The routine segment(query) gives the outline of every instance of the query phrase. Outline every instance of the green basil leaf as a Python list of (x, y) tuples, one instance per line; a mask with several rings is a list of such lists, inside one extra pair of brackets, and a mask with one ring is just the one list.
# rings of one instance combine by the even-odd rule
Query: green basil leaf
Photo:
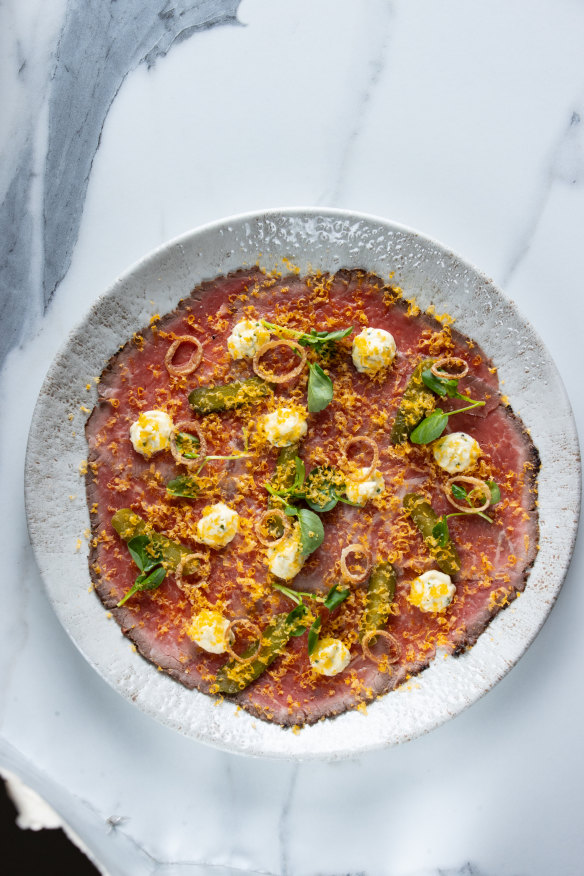
[(457, 391), (458, 379), (436, 377), (429, 368), (422, 372), (422, 380), (425, 385), (435, 393), (442, 397), (446, 396), (451, 397), (461, 397)]
[(488, 481), (486, 482), (491, 494), (491, 500), (490, 504), (494, 505), (501, 501), (501, 495), (499, 486), (493, 481)]
[(452, 496), (458, 499), (468, 500), (467, 491), (456, 483), (451, 485)]
[(432, 529), (432, 535), (438, 542), (441, 547), (445, 547), (450, 538), (447, 521), (445, 517), (441, 517)]
[(336, 505), (345, 489), (345, 480), (339, 469), (334, 466), (323, 465), (312, 469), (306, 480), (304, 490), (304, 499), (312, 510), (318, 513), (322, 513), (332, 510)]
[(284, 509), (284, 513), (288, 516), (296, 516), (300, 513), (296, 507), (290, 505), (286, 505)]
[(324, 539), (324, 528), (319, 516), (312, 511), (307, 509), (300, 509), (297, 513), (299, 518), (302, 550), (302, 555), (307, 556), (316, 550), (322, 543)]
[(333, 383), (330, 377), (326, 375), (321, 366), (315, 363), (311, 363), (309, 369), (308, 392), (308, 411), (313, 413), (321, 411), (326, 408), (333, 398)]
[(437, 439), (445, 429), (448, 422), (448, 415), (438, 408), (433, 413), (426, 417), (413, 431), (410, 436), (411, 443), (420, 444), (427, 444)]
[[(147, 576), (142, 575), (138, 577), (142, 579), (138, 588), (140, 590), (153, 590), (158, 588), (166, 576), (167, 571), (163, 566), (159, 566)], [(137, 578), (136, 585), (139, 583)]]
[(330, 590), (325, 599), (323, 605), (330, 611), (332, 611), (348, 597), (350, 592), (349, 588), (338, 590), (338, 584), (335, 584)]
[(139, 535), (129, 540), (127, 544), (128, 549), (134, 561), (141, 572), (148, 572), (160, 563), (162, 555), (159, 549), (154, 547), (148, 535)]
[(313, 653), (317, 645), (320, 631), (322, 623), (320, 616), (314, 622), (310, 628), (308, 636), (308, 652), (309, 656)]
[(167, 493), (173, 496), (188, 498), (196, 498), (200, 490), (200, 488), (197, 482), (193, 477), (187, 475), (185, 476), (180, 476), (168, 482), (166, 486)]
[[(300, 603), (286, 616), (286, 624), (291, 624), (300, 619), (305, 615), (307, 610), (305, 604)], [(301, 624), (294, 627), (290, 635), (294, 637), (302, 635), (307, 629), (306, 625)]]

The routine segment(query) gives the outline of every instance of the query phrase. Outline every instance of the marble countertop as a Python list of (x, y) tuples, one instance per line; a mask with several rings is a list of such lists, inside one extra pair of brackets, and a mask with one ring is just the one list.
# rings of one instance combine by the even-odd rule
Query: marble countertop
[(491, 0), (477, 5), (458, 0), (319, 0), (124, 0), (5, 0), (0, 5), (0, 76), (4, 121), (0, 135), (1, 471), (5, 509), (0, 537), (4, 566), (0, 628), (0, 768), (18, 775), (60, 814), (104, 873), (196, 876), (236, 874), (410, 876), (580, 876), (584, 857), (581, 663), (584, 653), (579, 617), (584, 615), (584, 558), (581, 538), (558, 602), (528, 653), (495, 689), (459, 717), (415, 742), (348, 761), (295, 763), (244, 758), (204, 747), (154, 722), (109, 688), (77, 652), (49, 606), (29, 545), (23, 500), (23, 464), (31, 415), (44, 375), (66, 335), (98, 296), (128, 266), (164, 241), (202, 223), (249, 210), (296, 205), (344, 207), (391, 218), (440, 240), (491, 275), (534, 326), (558, 364), (582, 434), (584, 419), (580, 358), (584, 303), (581, 286), (584, 269), (584, 70), (581, 65), (584, 5), (573, 0)]

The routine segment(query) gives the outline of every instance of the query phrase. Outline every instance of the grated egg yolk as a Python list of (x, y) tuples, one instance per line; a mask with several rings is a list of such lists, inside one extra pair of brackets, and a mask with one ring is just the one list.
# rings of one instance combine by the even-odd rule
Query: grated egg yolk
[(222, 548), (232, 541), (238, 531), (239, 523), (239, 514), (220, 501), (214, 505), (205, 507), (202, 512), (202, 516), (196, 524), (196, 540), (214, 548)]
[(469, 470), (476, 464), (481, 452), (480, 446), (476, 440), (466, 433), (462, 432), (455, 432), (444, 436), (432, 443), (432, 450), (435, 461), (441, 468), (451, 474), (455, 474)]
[(424, 573), (412, 581), (410, 594), (407, 598), (410, 603), (424, 612), (438, 613), (446, 609), (451, 602), (456, 591), (456, 587), (452, 582), (450, 576), (437, 570), (431, 570)]
[(195, 615), (186, 630), (188, 637), (206, 651), (215, 654), (223, 653), (230, 643), (228, 634), (229, 622), (220, 612), (214, 610), (206, 609)]
[(306, 418), (302, 412), (292, 408), (282, 407), (271, 413), (264, 416), (261, 424), (267, 440), (271, 444), (276, 447), (284, 447), (289, 446), (301, 440), (307, 434), (307, 427)]
[(148, 458), (154, 454), (165, 449), (169, 446), (169, 440), (173, 427), (173, 422), (169, 415), (160, 410), (151, 410), (140, 413), (139, 418), (130, 426), (130, 439), (136, 452)]
[(329, 676), (333, 676), (343, 671), (349, 663), (351, 658), (350, 651), (341, 640), (328, 637), (319, 641), (309, 658), (313, 670), (319, 674)]
[(352, 357), (355, 367), (359, 372), (374, 376), (381, 370), (391, 365), (396, 355), (396, 345), (392, 334), (382, 329), (364, 328), (354, 339), (352, 349)]
[(245, 319), (239, 322), (233, 327), (231, 335), (228, 337), (227, 344), (231, 358), (235, 359), (239, 359), (247, 357), (253, 357), (260, 348), (270, 340), (270, 332), (257, 321), (253, 321)]

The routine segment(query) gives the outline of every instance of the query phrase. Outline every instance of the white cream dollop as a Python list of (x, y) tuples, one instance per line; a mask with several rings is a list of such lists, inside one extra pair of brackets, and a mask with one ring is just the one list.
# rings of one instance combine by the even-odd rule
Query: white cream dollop
[(151, 410), (149, 411), (141, 412), (138, 418), (130, 427), (130, 438), (135, 451), (147, 458), (169, 447), (169, 440), (173, 427), (172, 419), (168, 414), (160, 410)]
[(230, 355), (233, 359), (238, 359), (248, 357), (253, 357), (262, 346), (270, 340), (270, 332), (258, 321), (243, 319), (233, 327), (232, 332), (227, 341), (228, 348)]
[(361, 372), (372, 376), (392, 364), (396, 354), (396, 345), (393, 336), (386, 330), (367, 327), (363, 329), (353, 340), (352, 351), (352, 359), (356, 369)]
[(314, 671), (320, 674), (328, 676), (333, 676), (343, 671), (349, 663), (351, 658), (350, 651), (341, 640), (328, 637), (319, 641), (309, 658), (312, 667)]
[(410, 603), (425, 612), (438, 613), (446, 609), (451, 602), (456, 591), (456, 587), (452, 582), (450, 576), (437, 570), (429, 570), (412, 581), (410, 593), (407, 598)]
[(204, 609), (194, 616), (186, 630), (188, 637), (206, 651), (217, 654), (225, 652), (230, 643), (230, 638), (228, 632), (229, 622), (218, 610)]
[(276, 447), (286, 447), (301, 440), (307, 434), (307, 426), (306, 417), (303, 412), (293, 408), (282, 407), (271, 413), (265, 415), (262, 420), (262, 425), (266, 438), (270, 444)]
[[(362, 506), (365, 505), (368, 500), (380, 495), (384, 492), (385, 484), (382, 474), (376, 470), (364, 480), (359, 482), (348, 480), (346, 486), (346, 496), (350, 501)], [(366, 467), (361, 469), (362, 474), (366, 471)]]
[(466, 433), (462, 432), (453, 432), (442, 437), (432, 443), (432, 448), (434, 459), (439, 466), (450, 474), (455, 474), (469, 470), (476, 464), (481, 452), (480, 446), (476, 440)]
[(202, 516), (196, 524), (196, 540), (214, 548), (222, 548), (232, 541), (238, 531), (239, 523), (239, 514), (220, 501), (219, 503), (203, 508)]
[(268, 567), (271, 573), (277, 577), (286, 580), (290, 580), (296, 576), (300, 571), (304, 563), (305, 558), (302, 554), (300, 531), (299, 525), (295, 524), (292, 532), (285, 537), (276, 545), (267, 549)]

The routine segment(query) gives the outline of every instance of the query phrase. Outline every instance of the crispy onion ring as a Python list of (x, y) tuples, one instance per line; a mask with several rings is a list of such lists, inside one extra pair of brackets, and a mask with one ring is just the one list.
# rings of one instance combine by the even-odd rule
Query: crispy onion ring
[[(253, 358), (253, 370), (257, 376), (272, 383), (277, 384), (288, 382), (298, 376), (302, 371), (306, 363), (307, 355), (305, 348), (296, 342), (288, 339), (281, 339), (266, 342), (256, 353)], [(266, 371), (260, 364), (260, 360), (268, 350), (283, 346), (286, 346), (300, 353), (301, 357), (300, 363), (287, 373), (280, 375), (275, 375), (271, 372)]]
[[(175, 461), (179, 464), (185, 465), (188, 469), (194, 468), (205, 458), (207, 449), (206, 440), (198, 424), (192, 421), (183, 421), (174, 425), (169, 441), (171, 452)], [(179, 450), (176, 444), (176, 437), (179, 432), (185, 432), (190, 435), (195, 435), (198, 439), (200, 444), (199, 455), (193, 459), (186, 458)]]
[[(451, 505), (460, 511), (469, 514), (474, 514), (483, 512), (490, 506), (492, 498), (490, 490), (487, 484), (479, 479), (471, 476), (460, 475), (449, 478), (445, 485), (444, 490), (447, 499)], [(456, 483), (471, 484), (474, 488), (468, 493), (469, 499), (478, 489), (485, 498), (482, 505), (474, 507), (469, 505), (460, 505), (452, 495), (452, 485)]]
[(360, 442), (368, 445), (372, 451), (372, 458), (370, 466), (362, 472), (357, 472), (358, 476), (352, 475), (352, 480), (359, 483), (367, 479), (375, 470), (379, 461), (379, 449), (375, 440), (368, 436), (355, 436), (346, 440), (342, 447), (342, 455), (347, 467), (352, 467), (353, 464), (350, 463), (348, 457), (348, 451), (351, 446)]
[[(201, 361), (203, 353), (203, 348), (201, 343), (196, 337), (188, 336), (181, 336), (176, 338), (168, 349), (163, 360), (169, 373), (173, 376), (185, 376), (190, 374), (195, 371)], [(178, 366), (173, 364), (174, 357), (178, 349), (183, 343), (189, 343), (195, 346), (195, 350), (188, 361), (182, 365)]]
[[(389, 663), (395, 663), (399, 660), (401, 653), (401, 649), (398, 641), (396, 637), (384, 630), (377, 629), (367, 631), (363, 637), (361, 644), (364, 656), (379, 665), (383, 660), (387, 658)], [(393, 657), (389, 654), (384, 654), (379, 658), (370, 650), (369, 645), (372, 639), (378, 637), (386, 638), (393, 647), (395, 652)]]
[(261, 632), (258, 626), (247, 618), (240, 618), (230, 622), (226, 632), (226, 636), (227, 638), (235, 626), (239, 625), (243, 625), (250, 629), (253, 634), (257, 636), (257, 648), (252, 654), (245, 658), (239, 655), (232, 649), (231, 645), (227, 646), (226, 651), (234, 660), (241, 664), (246, 664), (252, 662), (257, 656), (261, 647)]
[[(468, 374), (469, 367), (466, 361), (460, 357), (442, 357), (434, 362), (431, 367), (431, 371), (434, 376), (438, 378), (460, 380)], [(443, 369), (445, 365), (452, 369), (460, 368), (460, 370), (454, 372)]]
[[(180, 589), (187, 594), (198, 588), (207, 580), (209, 555), (202, 552), (194, 552), (183, 557), (180, 561), (175, 570), (175, 580)], [(185, 567), (191, 560), (199, 560), (203, 561), (202, 568), (190, 573), (185, 571)], [(199, 579), (192, 583), (182, 580), (185, 574), (190, 576), (196, 574), (200, 575)]]
[[(291, 526), (288, 518), (281, 509), (274, 508), (268, 510), (263, 513), (255, 525), (255, 529), (256, 535), (261, 544), (267, 547), (273, 547), (280, 543), (291, 530)], [(284, 530), (281, 536), (277, 537), (275, 540), (267, 538), (262, 534), (262, 527), (270, 517), (277, 517), (283, 525)]]
[[(347, 546), (342, 550), (340, 560), (341, 572), (344, 578), (349, 581), (354, 583), (358, 583), (364, 580), (368, 573), (371, 567), (371, 556), (369, 551), (360, 544), (354, 543)], [(347, 556), (354, 553), (358, 553), (366, 559), (366, 565), (365, 570), (355, 575), (349, 571), (346, 561)]]

